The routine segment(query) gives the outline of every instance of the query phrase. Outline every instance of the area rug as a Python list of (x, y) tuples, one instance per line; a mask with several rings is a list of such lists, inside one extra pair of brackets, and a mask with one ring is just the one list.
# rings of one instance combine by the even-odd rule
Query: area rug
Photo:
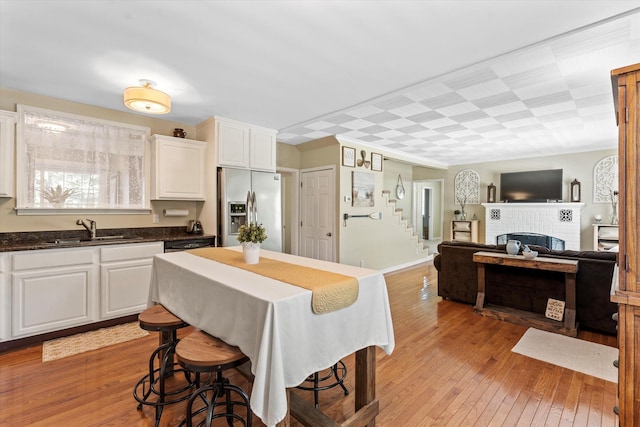
[(140, 328), (138, 322), (134, 322), (96, 330), (44, 342), (42, 348), (42, 361), (46, 362), (93, 350), (115, 344), (129, 341), (149, 335), (147, 331)]
[(612, 382), (617, 383), (618, 371), (613, 365), (613, 361), (618, 359), (618, 349), (611, 347), (536, 329), (530, 327), (517, 344), (513, 347), (512, 351), (519, 354), (566, 368)]

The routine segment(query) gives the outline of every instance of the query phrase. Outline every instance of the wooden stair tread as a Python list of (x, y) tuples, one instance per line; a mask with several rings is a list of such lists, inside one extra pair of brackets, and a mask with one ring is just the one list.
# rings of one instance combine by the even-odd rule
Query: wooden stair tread
[(176, 316), (160, 304), (158, 304), (144, 310), (144, 311), (139, 314), (138, 319), (142, 328), (149, 327), (182, 327), (187, 325), (183, 320)]
[(229, 345), (223, 341), (200, 330), (197, 330), (180, 340), (176, 347), (176, 355), (180, 361), (193, 366), (206, 367), (210, 366), (223, 365), (241, 361), (247, 358), (238, 347)]

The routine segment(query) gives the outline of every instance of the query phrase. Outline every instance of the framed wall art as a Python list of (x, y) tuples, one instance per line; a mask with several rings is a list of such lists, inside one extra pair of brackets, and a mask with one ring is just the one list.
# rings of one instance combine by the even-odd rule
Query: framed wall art
[(356, 152), (355, 148), (354, 148), (343, 146), (342, 149), (342, 165), (344, 166), (351, 167), (355, 167), (355, 152)]
[(375, 182), (374, 174), (365, 172), (354, 172), (352, 174), (352, 206), (357, 207), (372, 207), (376, 204), (374, 202)]
[(371, 170), (374, 171), (382, 171), (383, 156), (381, 154), (372, 152), (371, 155)]

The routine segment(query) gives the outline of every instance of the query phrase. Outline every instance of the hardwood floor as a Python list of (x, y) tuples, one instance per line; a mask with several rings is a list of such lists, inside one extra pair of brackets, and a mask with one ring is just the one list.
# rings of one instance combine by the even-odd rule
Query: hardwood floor
[[(527, 328), (474, 314), (471, 306), (437, 298), (436, 274), (433, 266), (429, 264), (386, 275), (393, 318), (396, 341), (395, 351), (389, 356), (378, 350), (377, 391), (381, 409), (376, 424), (383, 427), (408, 426), (615, 426), (619, 423), (612, 410), (616, 402), (616, 384), (525, 357), (510, 351)], [(0, 426), (153, 426), (154, 412), (150, 407), (138, 412), (132, 394), (133, 386), (144, 373), (147, 356), (157, 344), (157, 336), (153, 333), (148, 337), (47, 363), (41, 363), (41, 345), (0, 354)], [(339, 422), (353, 413), (353, 392), (345, 397), (338, 387), (320, 393), (320, 408)], [(165, 408), (161, 426), (177, 426), (183, 418), (184, 403)], [(616, 345), (615, 337), (580, 331), (580, 338), (612, 346)], [(237, 374), (230, 378), (233, 383), (250, 388), (245, 379)], [(354, 356), (344, 359), (350, 371), (354, 371)], [(429, 276), (430, 285), (422, 292), (422, 276)], [(353, 391), (353, 375), (347, 375), (346, 385)], [(311, 402), (311, 392), (295, 391)], [(264, 426), (258, 419), (253, 426)]]

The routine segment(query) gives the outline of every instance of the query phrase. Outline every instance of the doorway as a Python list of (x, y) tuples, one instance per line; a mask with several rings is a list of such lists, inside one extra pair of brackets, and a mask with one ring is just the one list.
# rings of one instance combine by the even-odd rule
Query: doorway
[(442, 241), (443, 235), (443, 228), (444, 180), (441, 179), (414, 181), (413, 185), (414, 189), (414, 205), (413, 220), (418, 232), (425, 242), (425, 246), (429, 246), (429, 253), (435, 253), (437, 249), (437, 245)]
[(423, 187), (422, 202), (422, 213), (421, 211), (422, 219), (422, 238), (425, 240), (433, 239), (434, 228), (433, 221), (432, 204), (433, 206), (433, 189), (431, 188)]
[(281, 174), (281, 194), (282, 206), (281, 210), (282, 216), (283, 238), (283, 253), (298, 255), (299, 217), (299, 205), (300, 173), (298, 169), (286, 168), (278, 168), (276, 172)]

